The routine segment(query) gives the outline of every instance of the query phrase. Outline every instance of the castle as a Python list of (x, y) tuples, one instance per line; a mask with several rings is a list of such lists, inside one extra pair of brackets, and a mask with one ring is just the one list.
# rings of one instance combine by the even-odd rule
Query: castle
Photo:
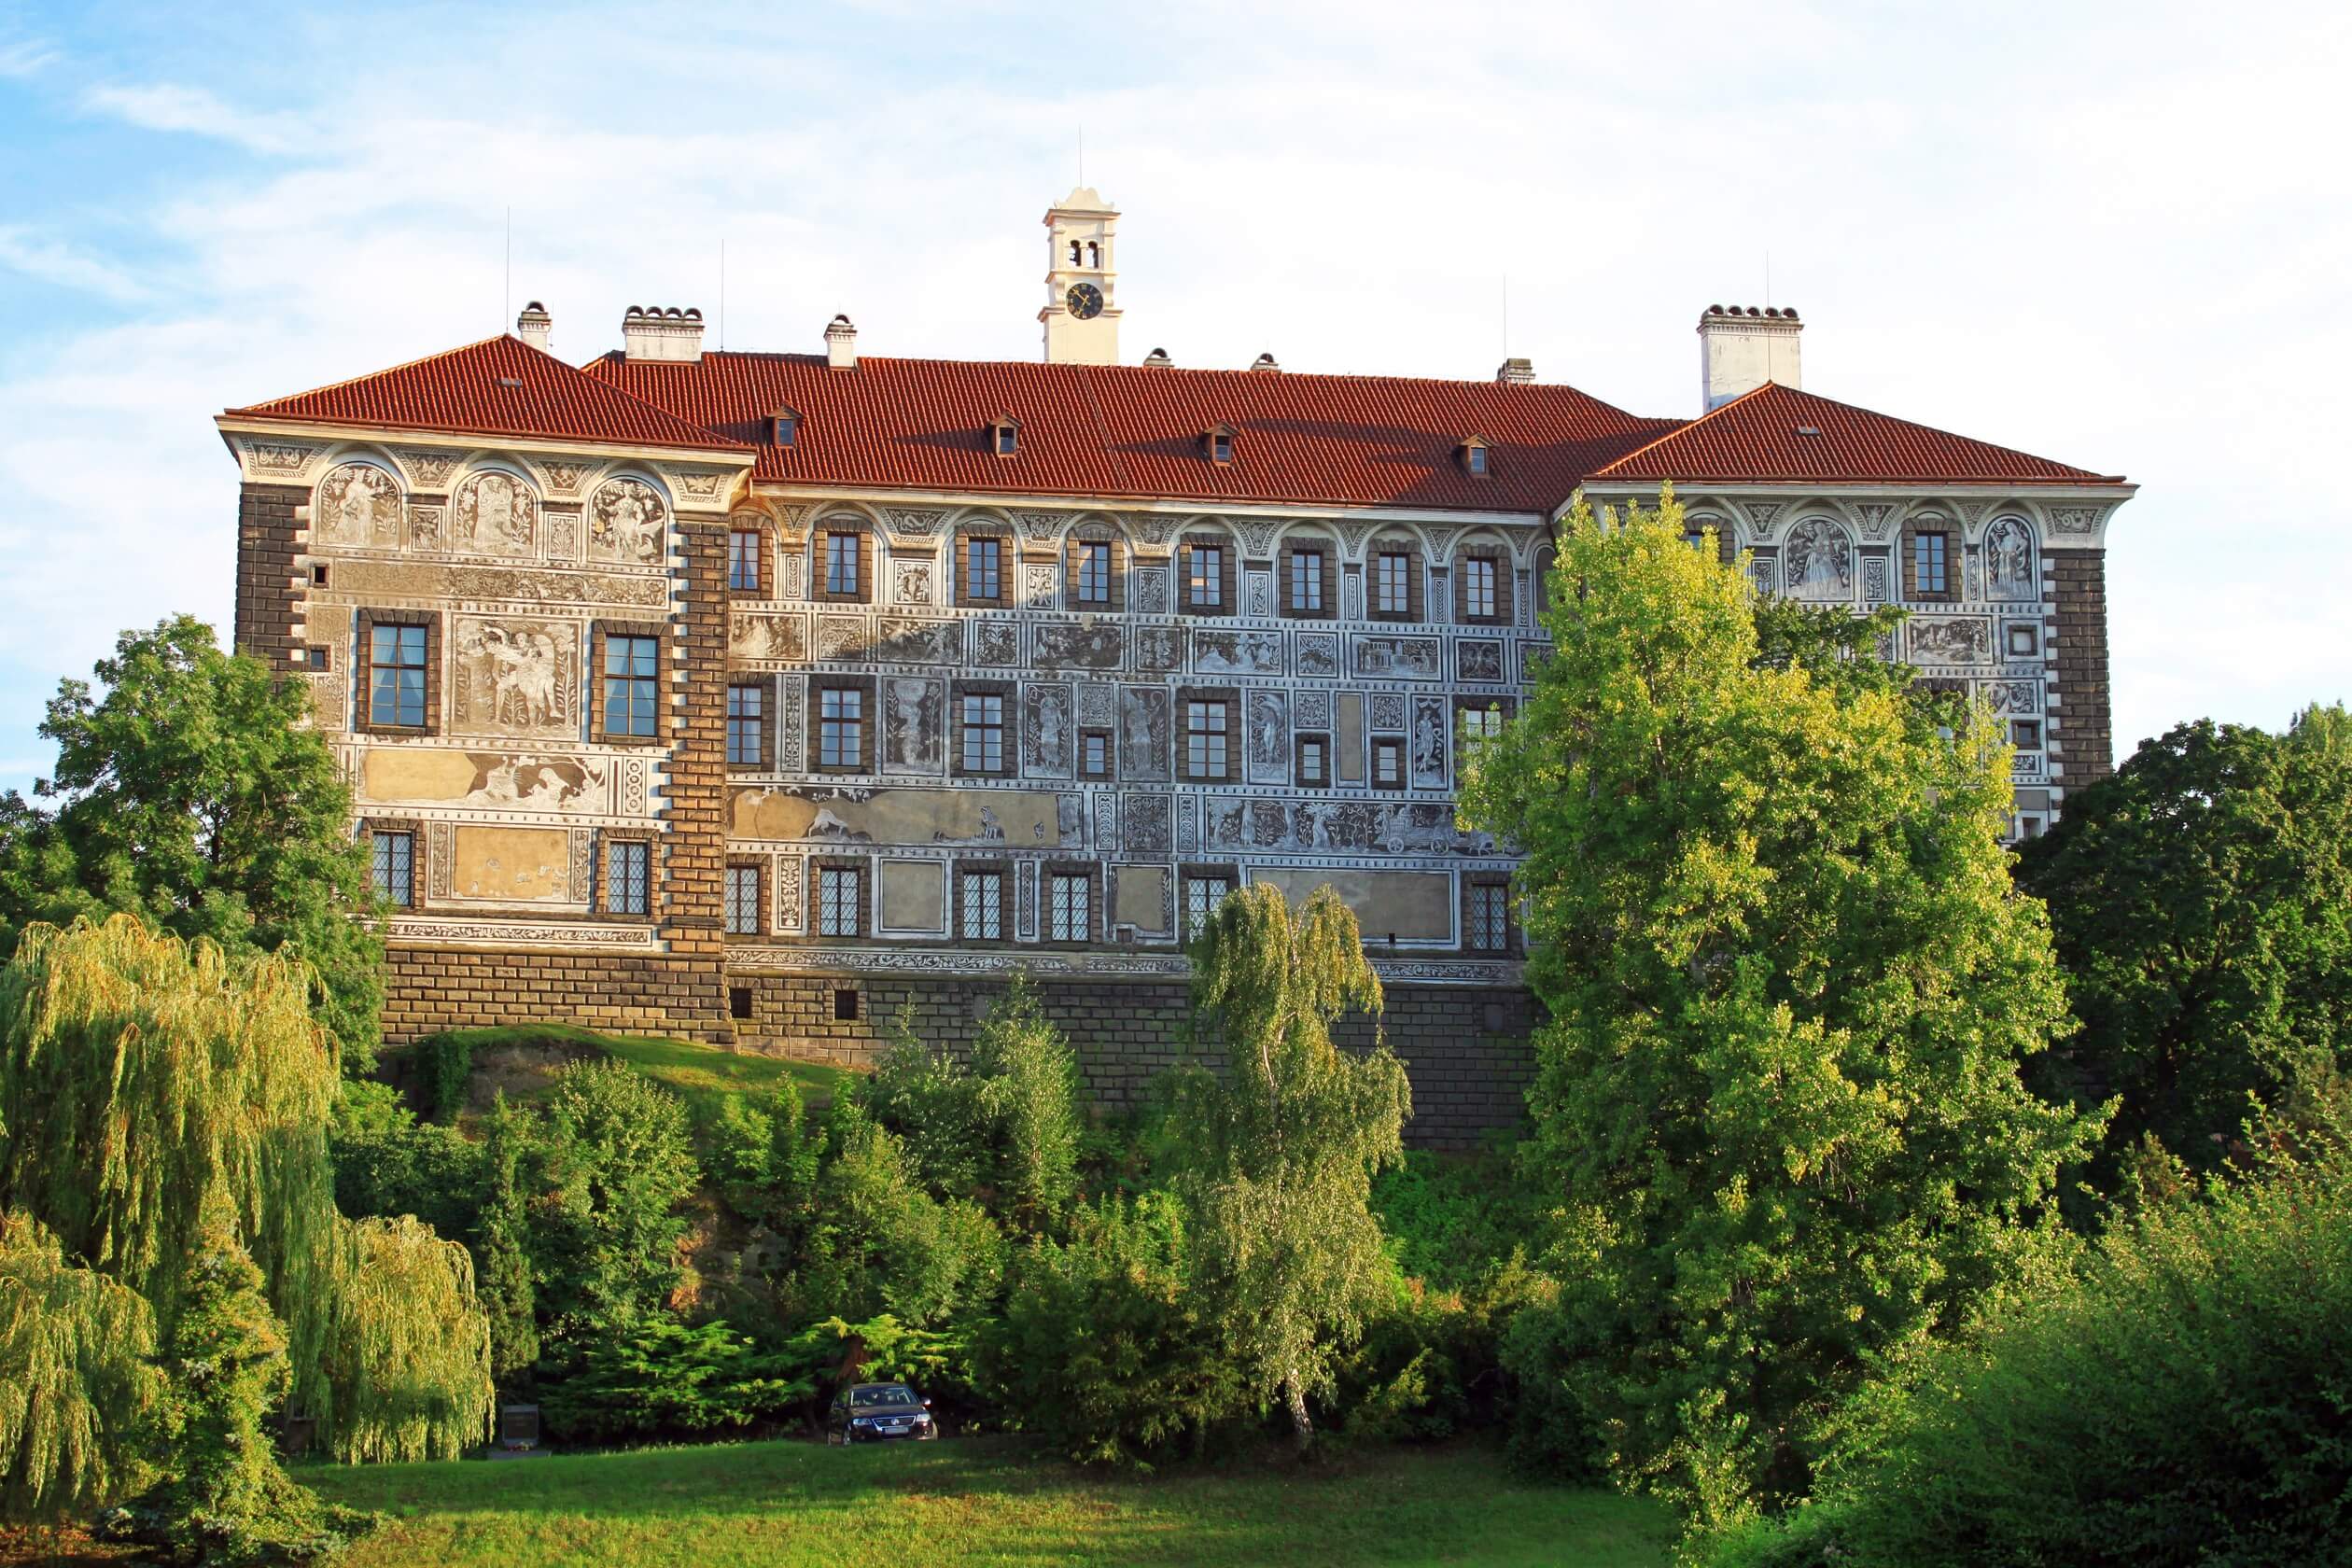
[(1695, 419), (1636, 417), (1507, 359), (1491, 382), (1463, 382), (1177, 367), (1163, 352), (1121, 361), (1115, 209), (1084, 188), (1047, 212), (1042, 363), (861, 357), (847, 317), (825, 327), (822, 353), (707, 352), (697, 312), (630, 308), (619, 349), (577, 368), (551, 353), (552, 316), (534, 302), (511, 334), (217, 417), (242, 476), (235, 641), (301, 679), (353, 784), (389, 919), (389, 1039), (460, 1025), (554, 1019), (861, 1061), (905, 1009), (926, 1039), (966, 1040), (1015, 970), (1026, 970), (1079, 1047), (1091, 1089), (1115, 1101), (1175, 1058), (1188, 926), (1242, 881), (1337, 889), (1356, 911), (1389, 998), (1387, 1033), (1413, 1074), (1421, 1141), (1460, 1145), (1519, 1113), (1532, 1015), (1505, 847), (1455, 824), (1451, 791), (1461, 757), (1510, 709), (1547, 642), (1535, 614), (1555, 522), (1579, 489), (1599, 504), (1678, 489), (1698, 547), (1749, 552), (1761, 586), (1814, 603), (1911, 608), (1897, 652), (1943, 686), (1981, 691), (2015, 743), (2016, 833), (2034, 834), (2110, 762), (2103, 549), (2126, 483), (1802, 392), (1797, 312), (1709, 306), (1697, 322), (1704, 405)]

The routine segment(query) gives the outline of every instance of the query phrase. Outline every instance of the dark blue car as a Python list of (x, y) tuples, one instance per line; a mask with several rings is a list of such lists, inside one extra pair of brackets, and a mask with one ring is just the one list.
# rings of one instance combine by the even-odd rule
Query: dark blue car
[(929, 1440), (938, 1437), (938, 1427), (929, 1409), (930, 1402), (901, 1382), (855, 1384), (838, 1393), (831, 1407), (826, 1426), (829, 1445), (900, 1439)]

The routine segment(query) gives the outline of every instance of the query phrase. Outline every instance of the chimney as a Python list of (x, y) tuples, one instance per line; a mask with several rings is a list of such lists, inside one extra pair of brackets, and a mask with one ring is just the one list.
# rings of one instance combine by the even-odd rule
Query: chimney
[(517, 316), (515, 334), (525, 343), (544, 353), (552, 353), (552, 317), (541, 302), (532, 300)]
[(1523, 357), (1507, 357), (1499, 365), (1495, 377), (1496, 383), (1504, 385), (1532, 385), (1536, 380), (1531, 359)]
[(1254, 372), (1263, 372), (1279, 373), (1281, 369), (1274, 356), (1269, 351), (1260, 354), (1250, 369)]
[(828, 364), (833, 370), (854, 370), (857, 364), (856, 329), (848, 317), (844, 314), (835, 315), (828, 325), (824, 333)]
[(1155, 368), (1159, 369), (1171, 368), (1174, 362), (1164, 348), (1155, 347), (1141, 362), (1143, 368)]
[(1796, 390), (1801, 386), (1799, 340), (1802, 326), (1794, 308), (1709, 305), (1697, 329), (1701, 346), (1703, 411), (1708, 412), (1769, 382)]
[(623, 330), (625, 359), (634, 362), (693, 363), (700, 361), (703, 322), (699, 309), (631, 306), (623, 313)]

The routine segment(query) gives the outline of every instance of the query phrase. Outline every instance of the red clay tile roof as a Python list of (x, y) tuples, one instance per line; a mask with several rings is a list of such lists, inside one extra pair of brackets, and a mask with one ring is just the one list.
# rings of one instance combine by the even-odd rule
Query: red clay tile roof
[(2121, 481), (1769, 383), (1593, 471), (1594, 482), (1836, 483), (2118, 483)]
[(229, 412), (229, 415), (367, 425), (420, 430), (711, 450), (741, 444), (632, 396), (511, 336), (501, 335), (366, 376)]
[[(1639, 418), (1567, 386), (1287, 373), (861, 357), (854, 369), (833, 371), (823, 357), (718, 352), (692, 363), (631, 362), (614, 353), (588, 364), (586, 372), (713, 430), (758, 444), (757, 481), (958, 491), (1328, 504), (1376, 504), (1533, 511), (1557, 507), (1593, 469), (1675, 427), (1676, 422)], [(985, 431), (1000, 413), (1019, 419), (1018, 453), (1002, 458), (989, 451)], [(1492, 444), (1490, 477), (1471, 477), (1459, 462), (1458, 444), (1475, 433)], [(1219, 423), (1235, 429), (1233, 461), (1209, 462), (1202, 436)], [(778, 449), (769, 438), (768, 419), (781, 406), (799, 414), (795, 445)]]

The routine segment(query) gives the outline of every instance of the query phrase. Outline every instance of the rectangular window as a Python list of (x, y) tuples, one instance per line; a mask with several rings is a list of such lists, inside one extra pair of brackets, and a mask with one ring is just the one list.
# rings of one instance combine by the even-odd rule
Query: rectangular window
[(1186, 705), (1186, 740), (1187, 777), (1197, 779), (1225, 779), (1227, 763), (1226, 705), (1221, 702), (1193, 702)]
[(1059, 942), (1077, 942), (1088, 940), (1090, 935), (1090, 877), (1083, 873), (1057, 873), (1050, 876), (1048, 908), (1048, 940)]
[(966, 540), (966, 559), (965, 594), (967, 598), (995, 601), (1002, 596), (1002, 540), (993, 538), (971, 538)]
[(1487, 741), (1500, 737), (1503, 717), (1499, 708), (1463, 708), (1458, 712), (1461, 750), (1466, 755)]
[(726, 757), (729, 764), (754, 767), (764, 765), (764, 687), (760, 685), (730, 685), (727, 693)]
[(2036, 630), (2030, 623), (2013, 623), (2009, 625), (2007, 636), (2008, 652), (2014, 656), (2032, 656), (2036, 651)]
[(1940, 596), (1948, 593), (1948, 535), (1939, 532), (1920, 532), (1913, 535), (1913, 588), (1915, 595), (1923, 596)]
[(1320, 612), (1323, 607), (1323, 553), (1319, 551), (1297, 551), (1291, 555), (1290, 607), (1295, 611)]
[(1376, 739), (1373, 744), (1373, 784), (1381, 787), (1401, 787), (1404, 781), (1403, 765), (1403, 741), (1394, 739)]
[(1482, 882), (1471, 884), (1468, 927), (1468, 946), (1478, 951), (1500, 952), (1508, 947), (1509, 932), (1506, 885)]
[(1327, 782), (1326, 742), (1320, 737), (1301, 738), (1298, 752), (1299, 781), (1303, 784), (1319, 785)]
[(2022, 839), (2033, 839), (2041, 836), (2044, 825), (2044, 819), (2037, 815), (2019, 815), (2016, 819), (2016, 835)]
[(824, 867), (819, 872), (819, 935), (823, 936), (857, 936), (861, 931), (862, 873), (855, 868)]
[(413, 859), (414, 834), (408, 832), (378, 832), (371, 834), (372, 877), (375, 890), (396, 906), (405, 908), (413, 906)]
[(856, 688), (824, 688), (819, 695), (819, 765), (826, 768), (855, 769), (863, 767), (863, 735), (862, 691)]
[(607, 636), (605, 647), (604, 696), (604, 732), (609, 737), (651, 738), (655, 733), (659, 639), (646, 637)]
[(724, 931), (729, 934), (757, 934), (761, 929), (760, 914), (763, 878), (758, 865), (729, 865), (726, 870), (724, 920)]
[(1410, 613), (1409, 580), (1412, 556), (1404, 553), (1383, 553), (1379, 555), (1376, 564), (1376, 608), (1380, 614), (1404, 615)]
[(730, 535), (729, 564), (729, 588), (733, 592), (749, 595), (758, 595), (762, 585), (762, 534), (756, 530), (733, 530)]
[(1080, 604), (1107, 606), (1110, 602), (1111, 565), (1111, 545), (1103, 541), (1083, 541), (1078, 546), (1077, 599)]
[(994, 941), (1002, 939), (1002, 873), (968, 871), (961, 874), (959, 892), (960, 933), (963, 939), (973, 941)]
[(1190, 943), (1197, 938), (1220, 904), (1232, 889), (1231, 879), (1220, 876), (1194, 876), (1186, 878), (1184, 917), (1183, 935), (1185, 942)]
[(626, 841), (609, 845), (607, 866), (606, 908), (613, 914), (642, 916), (650, 914), (650, 885), (651, 844)]
[(826, 593), (833, 595), (857, 595), (860, 591), (861, 535), (836, 532), (825, 534)]
[(961, 753), (963, 772), (972, 773), (999, 773), (1004, 771), (1004, 736), (1003, 696), (993, 693), (966, 693), (961, 698)]
[(369, 722), (373, 725), (420, 727), (426, 723), (426, 669), (427, 628), (420, 625), (375, 625), (371, 627), (370, 651)]
[(2030, 720), (2014, 720), (2010, 725), (2010, 741), (2015, 749), (2023, 750), (2038, 750), (2042, 745), (2042, 726), (2039, 721)]
[(1703, 525), (1696, 523), (1687, 523), (1682, 538), (1686, 544), (1694, 549), (1703, 552), (1707, 550), (1709, 542), (1707, 531)]
[(1017, 453), (1017, 427), (1010, 424), (1001, 424), (994, 427), (994, 450), (999, 456), (1009, 456)]
[(1081, 740), (1081, 772), (1084, 777), (1099, 778), (1108, 777), (1110, 770), (1110, 736), (1106, 731), (1088, 731), (1083, 733)]
[(1229, 431), (1218, 430), (1211, 433), (1211, 445), (1212, 461), (1221, 464), (1231, 463), (1234, 454), (1234, 439)]
[(1186, 602), (1190, 609), (1215, 609), (1223, 606), (1223, 546), (1197, 545), (1186, 548)]
[(1469, 556), (1463, 563), (1465, 613), (1472, 618), (1491, 619), (1496, 615), (1496, 562), (1490, 558)]

